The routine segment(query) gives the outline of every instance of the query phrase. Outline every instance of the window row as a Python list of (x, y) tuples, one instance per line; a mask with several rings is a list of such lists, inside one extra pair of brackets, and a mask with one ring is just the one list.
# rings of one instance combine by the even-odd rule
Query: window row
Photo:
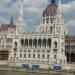
[(50, 38), (48, 39), (43, 38), (45, 39), (41, 40), (43, 39), (28, 39), (30, 40), (27, 39), (23, 40), (25, 39), (21, 39), (21, 45), (24, 46), (28, 46), (33, 47), (31, 46), (37, 47), (37, 46), (41, 47), (42, 46), (46, 47), (47, 46), (51, 47), (51, 39)]
[[(44, 52), (50, 53), (50, 50), (24, 50), (24, 52), (41, 52), (46, 53)], [(20, 52), (23, 52), (23, 50), (20, 50)]]
[(12, 43), (13, 41), (13, 39), (12, 38), (2, 37), (0, 39), (0, 43), (5, 43), (3, 42), (8, 43)]
[(9, 49), (13, 46), (11, 45), (0, 45), (0, 48), (5, 48)]
[[(21, 46), (24, 47), (43, 47), (41, 46), (46, 47), (52, 48), (51, 47), (51, 39), (49, 39), (51, 38), (47, 39), (43, 38), (45, 39), (24, 39), (26, 40), (22, 39), (20, 40)], [(53, 44), (54, 48), (57, 48), (57, 44), (58, 45), (56, 41), (55, 40)], [(17, 47), (17, 42), (14, 43), (15, 47)]]
[(39, 54), (35, 55), (37, 54), (30, 55), (32, 54), (23, 54), (25, 55), (20, 54), (21, 59), (22, 57), (27, 58), (28, 57), (29, 58), (33, 57), (34, 58), (38, 57), (36, 58), (49, 58), (50, 54), (46, 54), (48, 55), (42, 54), (43, 55)]

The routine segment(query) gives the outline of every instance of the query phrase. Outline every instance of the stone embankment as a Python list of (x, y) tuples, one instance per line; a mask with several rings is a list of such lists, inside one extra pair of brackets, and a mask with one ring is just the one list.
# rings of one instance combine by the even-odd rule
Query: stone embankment
[(67, 71), (67, 70), (56, 72), (58, 71), (44, 69), (37, 69), (39, 70), (35, 69), (36, 70), (30, 69), (26, 69), (18, 67), (14, 67), (4, 66), (0, 66), (0, 70), (10, 71), (14, 71), (18, 72), (16, 71), (21, 72), (31, 73), (42, 74), (55, 75), (66, 75), (66, 73), (75, 73), (75, 71)]

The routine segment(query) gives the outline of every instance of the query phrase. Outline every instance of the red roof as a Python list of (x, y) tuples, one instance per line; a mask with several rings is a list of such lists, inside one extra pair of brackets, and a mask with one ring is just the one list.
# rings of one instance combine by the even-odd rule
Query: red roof
[(0, 32), (4, 31), (8, 31), (9, 28), (15, 28), (15, 25), (2, 25), (0, 28)]
[(58, 6), (55, 4), (52, 4), (48, 5), (46, 9), (45, 9), (43, 13), (43, 17), (48, 16), (56, 16), (57, 14), (57, 10)]
[(75, 40), (75, 36), (65, 36), (65, 39)]

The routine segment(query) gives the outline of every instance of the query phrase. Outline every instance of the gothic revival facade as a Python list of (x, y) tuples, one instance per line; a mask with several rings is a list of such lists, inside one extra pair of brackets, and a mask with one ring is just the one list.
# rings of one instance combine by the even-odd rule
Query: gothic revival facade
[(28, 67), (32, 67), (33, 63), (35, 65), (39, 65), (40, 68), (47, 68), (50, 66), (48, 65), (55, 64), (59, 64), (63, 65), (67, 63), (66, 61), (65, 50), (65, 41), (66, 29), (64, 25), (64, 19), (62, 13), (61, 4), (61, 0), (59, 0), (59, 4), (57, 5), (55, 1), (56, 0), (51, 0), (51, 5), (50, 3), (44, 11), (41, 19), (40, 25), (37, 28), (36, 26), (36, 30), (35, 32), (27, 33), (24, 28), (24, 23), (25, 25), (24, 21), (23, 8), (23, 0), (22, 0), (21, 5), (20, 13), (16, 26), (17, 27), (12, 30), (12, 29), (6, 34), (7, 33), (3, 33), (1, 32), (0, 34), (2, 34), (1, 37), (4, 36), (4, 38), (7, 38), (7, 43), (11, 45), (10, 46), (8, 49), (9, 51), (9, 56), (8, 63), (9, 61), (8, 65), (13, 66), (23, 66), (21, 65), (26, 64), (30, 66)]

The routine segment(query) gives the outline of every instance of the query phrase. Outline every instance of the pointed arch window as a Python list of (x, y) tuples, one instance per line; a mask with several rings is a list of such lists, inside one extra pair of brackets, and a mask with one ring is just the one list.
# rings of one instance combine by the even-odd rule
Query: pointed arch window
[(15, 44), (15, 47), (17, 47), (17, 42), (13, 43)]
[(38, 39), (38, 46), (41, 47), (42, 43), (42, 39)]
[(46, 18), (46, 23), (49, 23), (49, 18)]
[(52, 24), (54, 20), (54, 19), (55, 18), (51, 18), (50, 20)]
[(24, 46), (24, 41), (25, 40), (21, 39), (21, 45)]
[(36, 47), (37, 47), (37, 39), (34, 39), (33, 42), (33, 46)]
[(28, 46), (28, 39), (25, 39), (25, 46)]
[(43, 42), (43, 46), (46, 47), (46, 39), (44, 37)]
[(54, 42), (54, 48), (57, 48), (57, 42)]
[(29, 41), (29, 46), (32, 47), (33, 40), (31, 38)]
[(47, 41), (47, 46), (51, 47), (51, 40), (50, 37)]
[(52, 25), (51, 27), (50, 25), (50, 31), (52, 34), (53, 29)]

